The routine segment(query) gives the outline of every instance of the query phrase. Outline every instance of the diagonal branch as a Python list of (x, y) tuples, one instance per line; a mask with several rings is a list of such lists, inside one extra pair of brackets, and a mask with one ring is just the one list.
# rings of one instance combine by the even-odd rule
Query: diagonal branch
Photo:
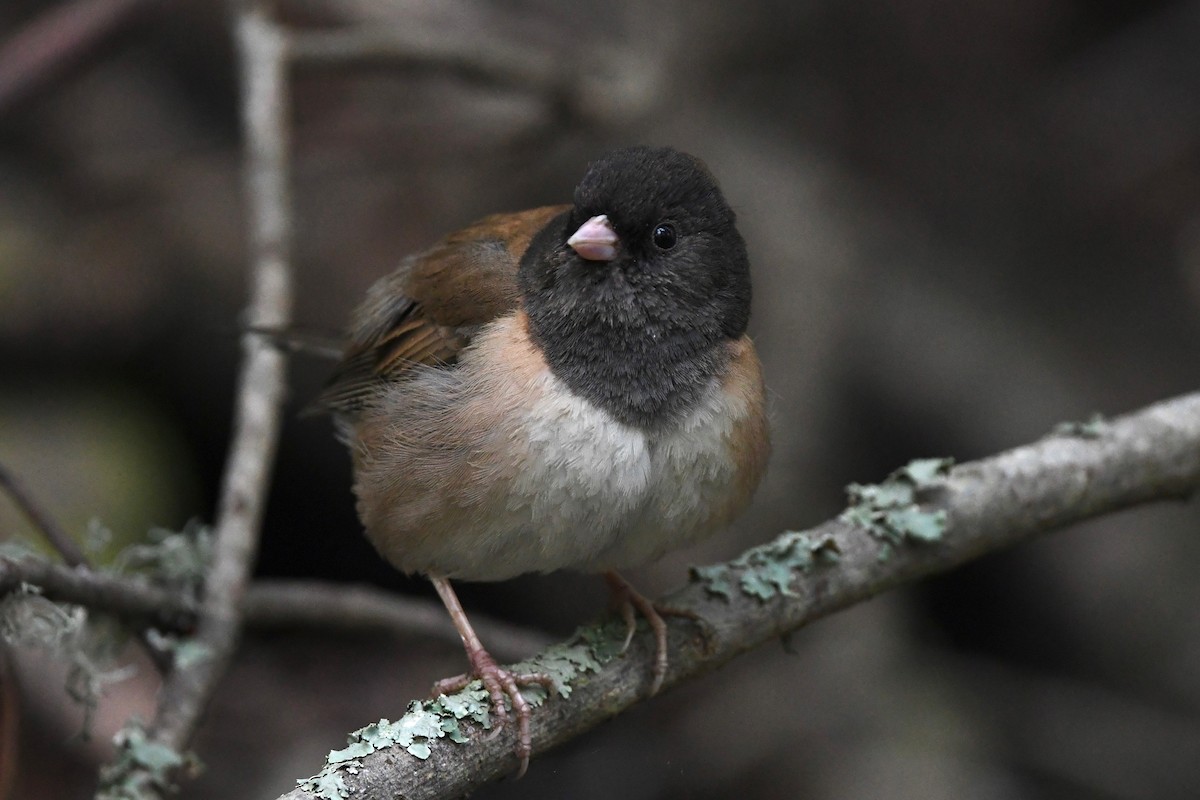
[[(699, 677), (747, 651), (827, 615), (894, 588), (1050, 530), (1141, 503), (1186, 497), (1200, 489), (1200, 392), (1161, 403), (1107, 423), (1093, 423), (987, 459), (959, 465), (936, 487), (923, 511), (945, 511), (946, 528), (937, 541), (889, 543), (849, 523), (834, 519), (805, 532), (803, 541), (821, 543), (837, 552), (836, 564), (790, 570), (782, 588), (765, 602), (738, 588), (761, 563), (772, 569), (769, 580), (781, 578), (774, 555), (785, 552), (798, 535), (789, 534), (752, 552), (764, 559), (757, 563), (745, 556), (724, 567), (730, 596), (716, 596), (713, 584), (695, 581), (664, 600), (669, 606), (694, 611), (705, 621), (706, 637), (685, 621), (671, 624), (671, 665), (664, 685), (668, 688)], [(394, 745), (353, 759), (354, 771), (331, 768), (326, 785), (344, 788), (350, 798), (403, 797), (409, 800), (460, 796), (512, 772), (516, 766), (510, 732), (493, 737), (472, 728), (467, 744), (455, 744), (448, 738), (430, 738), (428, 757), (423, 760)], [(574, 685), (569, 699), (551, 698), (534, 713), (532, 732), (534, 753), (545, 751), (580, 734), (642, 700), (654, 650), (643, 633), (627, 658), (616, 658)], [(284, 795), (285, 800), (308, 800), (320, 796), (304, 787)]]
[(70, 0), (42, 13), (0, 44), (0, 114), (6, 113), (22, 101), (32, 96), (95, 53), (101, 45), (123, 27), (138, 12), (149, 6), (154, 0)]
[(72, 567), (87, 563), (85, 555), (70, 535), (57, 521), (36, 499), (20, 479), (4, 465), (0, 463), (0, 487), (6, 491), (34, 527), (60, 555), (65, 563)]

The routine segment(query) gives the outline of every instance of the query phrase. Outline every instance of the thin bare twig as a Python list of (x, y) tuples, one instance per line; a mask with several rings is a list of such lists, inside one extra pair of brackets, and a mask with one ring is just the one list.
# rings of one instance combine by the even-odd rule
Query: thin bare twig
[[(460, 647), (460, 639), (441, 604), (425, 599), (410, 598), (373, 587), (302, 580), (264, 580), (253, 583), (246, 589), (242, 609), (244, 627), (260, 630), (294, 627), (317, 629), (325, 632), (380, 633), (401, 637), (429, 637)], [(181, 593), (146, 583), (140, 579), (54, 564), (40, 558), (17, 559), (0, 558), (0, 598), (26, 585), (36, 587), (44, 597), (114, 615), (131, 625), (185, 634), (196, 629), (199, 606)], [(499, 656), (514, 659), (525, 657), (550, 644), (549, 636), (480, 614), (472, 614), (473, 624)]]
[(434, 65), (466, 77), (495, 84), (510, 85), (533, 91), (552, 92), (562, 88), (570, 76), (560, 61), (547, 53), (532, 51), (503, 40), (481, 42), (476, 39), (466, 39), (454, 30), (442, 31), (436, 29), (387, 26), (386, 27), (296, 31), (290, 33), (288, 49), (297, 66), (352, 66), (381, 61), (393, 67)]
[[(750, 649), (880, 593), (1048, 531), (1137, 504), (1184, 497), (1200, 490), (1200, 392), (1143, 409), (1077, 436), (1056, 436), (953, 469), (924, 509), (945, 511), (947, 527), (941, 541), (899, 546), (881, 541), (861, 528), (836, 519), (805, 532), (810, 542), (831, 541), (838, 555), (836, 563), (806, 571), (792, 568), (788, 590), (765, 602), (739, 589), (741, 577), (755, 568), (731, 562), (728, 573), (729, 597), (717, 596), (699, 580), (664, 599), (666, 606), (694, 611), (703, 621), (706, 636), (699, 638), (690, 622), (671, 624), (671, 660), (665, 688), (697, 678)], [(424, 761), (394, 746), (354, 759), (355, 769), (340, 774), (351, 798), (404, 797), (409, 800), (461, 796), (515, 769), (511, 733), (492, 737), (475, 729), (464, 746), (443, 738), (428, 742), (432, 752)], [(643, 699), (655, 652), (649, 636), (641, 634), (626, 657), (613, 660), (575, 685), (569, 699), (551, 698), (535, 712), (531, 729), (536, 754), (565, 742)], [(314, 800), (315, 795), (299, 787), (283, 796), (287, 800)], [(771, 547), (759, 552), (770, 558)]]
[(458, 30), (433, 27), (378, 26), (343, 29), (291, 31), (287, 43), (288, 54), (296, 67), (348, 68), (380, 63), (390, 68), (428, 68), (486, 85), (513, 88), (538, 97), (559, 113), (599, 123), (618, 123), (649, 109), (663, 85), (653, 62), (623, 42), (611, 42), (582, 58), (577, 48), (553, 48), (521, 46), (501, 38), (464, 37)]
[[(312, 581), (273, 581), (257, 581), (247, 593), (244, 608), (246, 626), (258, 629), (294, 626), (301, 626), (325, 631), (382, 632), (405, 636), (417, 635), (435, 638), (460, 647), (460, 637), (441, 604), (429, 600), (404, 597), (368, 586), (350, 586)], [(505, 658), (524, 658), (548, 645), (551, 641), (546, 635), (479, 614), (472, 614), (472, 623), (493, 651)]]
[(86, 557), (73, 539), (49, 512), (38, 503), (26, 486), (4, 465), (0, 463), (0, 487), (6, 491), (34, 527), (60, 555), (65, 563), (73, 567), (86, 563)]
[(156, 0), (73, 0), (45, 12), (0, 45), (0, 115), (45, 86), (78, 63), (121, 28), (135, 13)]
[[(177, 751), (184, 750), (192, 738), (202, 713), (232, 657), (241, 629), (240, 607), (256, 554), (269, 477), (278, 439), (285, 388), (285, 355), (258, 333), (248, 332), (243, 337), (243, 361), (235, 412), (234, 430), (214, 532), (213, 562), (207, 574), (195, 640), (206, 655), (171, 673), (160, 693), (156, 716), (148, 732), (153, 741)], [(290, 223), (286, 170), (288, 143), (286, 116), (288, 92), (283, 37), (261, 3), (243, 2), (236, 7), (236, 38), (242, 60), (243, 114), (246, 137), (246, 189), (250, 207), (252, 268), (247, 324), (261, 328), (285, 328), (291, 312)]]

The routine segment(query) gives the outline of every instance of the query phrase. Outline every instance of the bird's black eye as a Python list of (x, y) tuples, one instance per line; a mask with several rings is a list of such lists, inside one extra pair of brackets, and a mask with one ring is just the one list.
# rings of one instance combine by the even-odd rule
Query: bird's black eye
[(666, 224), (660, 224), (653, 229), (652, 239), (655, 246), (663, 250), (669, 250), (675, 246), (677, 239), (676, 231), (672, 225)]

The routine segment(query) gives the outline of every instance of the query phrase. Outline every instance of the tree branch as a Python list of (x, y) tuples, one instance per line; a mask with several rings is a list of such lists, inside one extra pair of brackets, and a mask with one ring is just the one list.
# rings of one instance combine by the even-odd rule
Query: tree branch
[(464, 37), (459, 29), (419, 25), (288, 31), (287, 53), (297, 67), (348, 68), (380, 63), (392, 68), (430, 68), (488, 85), (508, 87), (542, 96), (572, 116), (602, 123), (618, 123), (646, 110), (661, 89), (655, 63), (625, 43), (611, 42), (582, 58), (577, 48), (551, 49), (516, 45), (503, 38)]
[(0, 45), (0, 113), (4, 113), (52, 82), (59, 76), (82, 61), (153, 0), (74, 0), (59, 5), (41, 14)]
[[(6, 490), (25, 514), (30, 522), (57, 552), (66, 564), (76, 570), (63, 570), (62, 574), (54, 576), (60, 584), (66, 584), (65, 576), (73, 575), (77, 581), (75, 585), (93, 600), (105, 599), (104, 589), (94, 581), (88, 581), (89, 576), (95, 575), (85, 554), (75, 541), (57, 521), (33, 496), (15, 474), (0, 464), (0, 487)], [(158, 671), (164, 675), (171, 667), (171, 657), (156, 648), (143, 629), (137, 633), (139, 642)], [(14, 574), (19, 573), (22, 562), (5, 560), (0, 565), (0, 595), (17, 587), (11, 585)], [(128, 601), (128, 593), (113, 594), (109, 586), (109, 598), (114, 602)], [(165, 614), (162, 608), (147, 609), (148, 617), (160, 618)], [(130, 586), (135, 592), (142, 587)], [(23, 581), (39, 585), (36, 581)], [(36, 564), (29, 569), (37, 569)]]
[(17, 476), (0, 463), (0, 487), (6, 491), (34, 527), (58, 553), (67, 564), (72, 567), (87, 563), (82, 551), (71, 536), (62, 527), (37, 501)]
[(24, 584), (37, 587), (47, 599), (85, 606), (90, 609), (110, 613), (134, 622), (167, 630), (186, 630), (195, 624), (196, 607), (175, 592), (127, 578), (117, 577), (82, 567), (64, 567), (36, 557), (18, 559), (0, 558), (0, 597), (17, 590)]
[[(372, 587), (301, 580), (260, 580), (247, 587), (242, 606), (243, 625), (258, 630), (291, 627), (311, 628), (327, 632), (379, 632), (401, 637), (422, 636), (461, 646), (460, 637), (440, 603), (406, 597)], [(22, 585), (34, 586), (49, 600), (85, 606), (89, 609), (115, 615), (136, 626), (183, 634), (196, 629), (199, 612), (198, 605), (177, 592), (125, 576), (116, 576), (83, 568), (64, 567), (39, 558), (12, 559), (0, 557), (0, 597), (20, 589)], [(513, 658), (524, 657), (550, 644), (546, 635), (482, 615), (473, 615), (473, 624), (497, 654)]]
[(533, 52), (504, 40), (482, 41), (475, 39), (466, 41), (458, 31), (424, 27), (379, 26), (371, 28), (358, 27), (347, 29), (291, 31), (287, 50), (298, 66), (359, 66), (381, 61), (392, 67), (415, 66), (436, 66), (475, 80), (550, 93), (562, 91), (567, 78), (562, 61), (544, 53)]
[[(269, 476), (278, 439), (285, 388), (286, 357), (263, 336), (253, 332), (243, 335), (243, 363), (235, 413), (235, 425), (214, 532), (213, 562), (207, 574), (195, 642), (206, 650), (208, 656), (174, 671), (163, 687), (150, 735), (154, 741), (178, 751), (187, 747), (203, 711), (232, 656), (240, 630), (240, 606), (256, 553)], [(246, 2), (239, 7), (236, 34), (243, 65), (243, 116), (246, 135), (246, 188), (250, 207), (252, 268), (247, 323), (258, 328), (284, 328), (289, 324), (292, 292), (288, 260), (291, 234), (286, 172), (287, 150), (287, 89), (283, 37), (260, 3)]]
[[(756, 569), (745, 556), (728, 564), (729, 597), (716, 596), (711, 585), (697, 580), (663, 600), (667, 605), (696, 612), (704, 621), (705, 637), (689, 622), (671, 623), (671, 661), (666, 688), (697, 678), (745, 652), (822, 617), (891, 589), (1042, 533), (1140, 503), (1188, 496), (1200, 489), (1200, 397), (1199, 393), (1160, 403), (1107, 423), (1090, 424), (984, 460), (959, 465), (931, 491), (922, 510), (945, 513), (946, 530), (936, 542), (891, 544), (839, 518), (805, 532), (808, 541), (836, 548), (836, 564), (792, 571), (780, 592), (765, 602), (737, 588)], [(464, 746), (442, 737), (429, 740), (430, 755), (424, 761), (393, 745), (353, 760), (356, 770), (336, 772), (349, 797), (403, 797), (409, 800), (460, 796), (515, 770), (511, 731), (490, 738), (475, 728)], [(574, 685), (569, 699), (551, 698), (535, 712), (532, 727), (534, 753), (545, 751), (580, 734), (641, 700), (651, 669), (653, 646), (643, 631), (625, 658), (616, 658)], [(796, 533), (755, 550), (768, 561), (796, 541)], [(282, 796), (288, 800), (306, 800), (319, 796), (302, 787)]]
[[(408, 598), (368, 586), (350, 586), (312, 581), (273, 581), (257, 581), (247, 592), (244, 608), (246, 626), (258, 629), (297, 626), (326, 631), (385, 632), (401, 636), (426, 636), (461, 647), (461, 639), (441, 604), (427, 600)], [(482, 615), (472, 615), (472, 623), (495, 651), (511, 658), (526, 657), (549, 644), (549, 638), (543, 634)]]

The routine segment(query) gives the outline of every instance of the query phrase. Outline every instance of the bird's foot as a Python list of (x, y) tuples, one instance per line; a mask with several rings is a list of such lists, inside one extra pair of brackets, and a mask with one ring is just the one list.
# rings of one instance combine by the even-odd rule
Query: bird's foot
[(605, 578), (610, 588), (612, 603), (620, 613), (626, 625), (626, 634), (621, 650), (622, 655), (628, 650), (636, 629), (635, 609), (648, 621), (655, 639), (655, 657), (649, 696), (657, 694), (664, 682), (668, 666), (668, 652), (667, 629), (663, 616), (674, 616), (687, 618), (705, 625), (701, 616), (694, 611), (658, 605), (640, 593), (627, 581), (615, 571), (605, 572)]
[(552, 677), (544, 673), (516, 673), (499, 666), (487, 651), (480, 648), (467, 653), (472, 666), (472, 672), (439, 681), (433, 687), (433, 695), (450, 694), (460, 691), (476, 678), (480, 680), (488, 693), (497, 722), (492, 736), (497, 735), (507, 724), (509, 717), (507, 705), (511, 703), (512, 713), (517, 722), (517, 742), (515, 751), (520, 763), (516, 777), (520, 778), (527, 770), (532, 751), (532, 741), (530, 729), (531, 708), (525, 697), (521, 694), (520, 687), (538, 685), (553, 694), (555, 687)]

